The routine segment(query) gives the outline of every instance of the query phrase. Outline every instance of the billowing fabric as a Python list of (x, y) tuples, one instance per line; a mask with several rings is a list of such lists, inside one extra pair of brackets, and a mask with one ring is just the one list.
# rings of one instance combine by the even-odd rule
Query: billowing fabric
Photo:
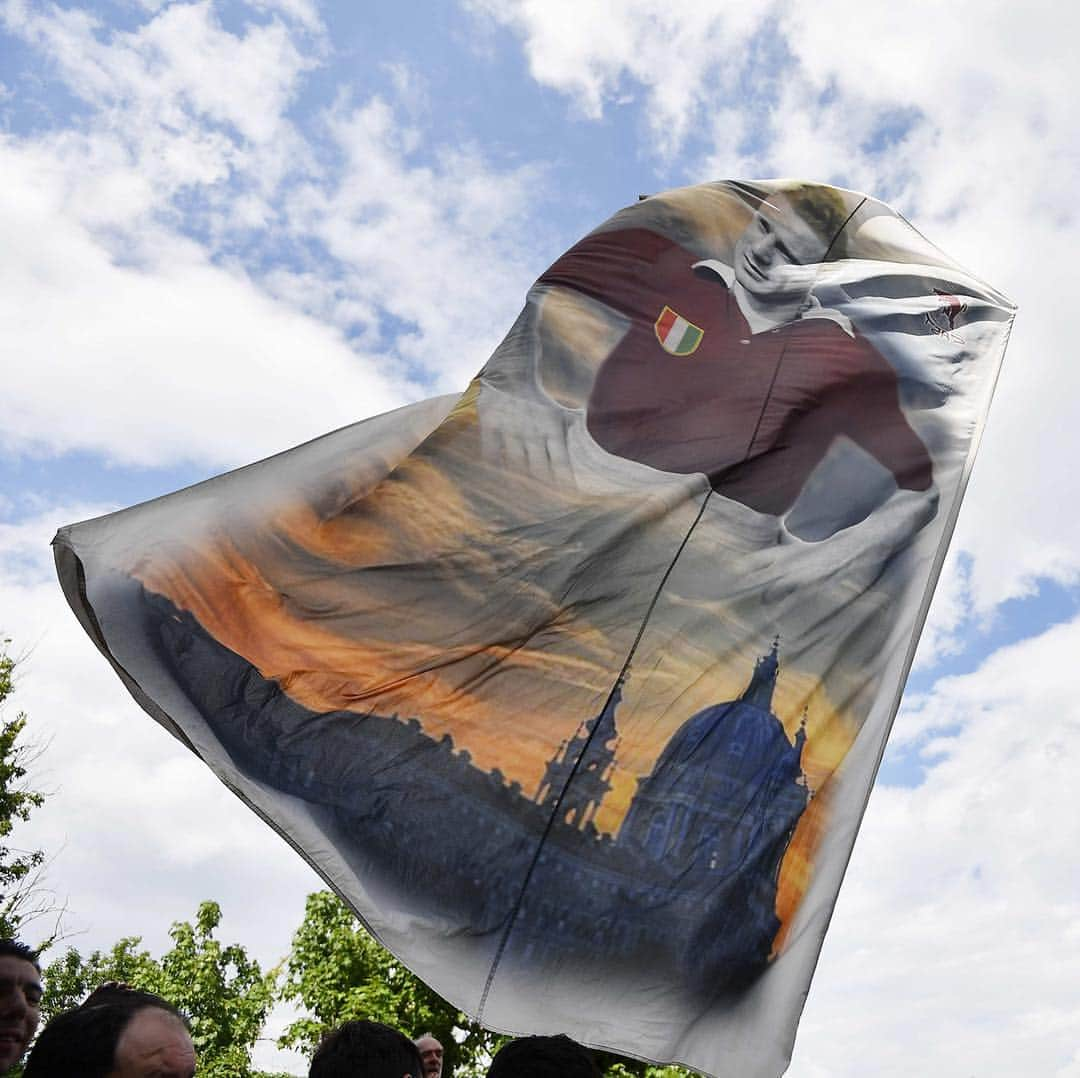
[(565, 1032), (587, 1044), (745, 1078), (781, 1073), (956, 514), (1014, 313), (1006, 299), (955, 265), (883, 204), (844, 190), (785, 182), (710, 184), (656, 195), (620, 212), (541, 273), (509, 335), (463, 395), (417, 403), (163, 499), (60, 531), (55, 544), (60, 575), (71, 605), (139, 702), (303, 854), (391, 950), (447, 998), (489, 1026), (509, 1032)]

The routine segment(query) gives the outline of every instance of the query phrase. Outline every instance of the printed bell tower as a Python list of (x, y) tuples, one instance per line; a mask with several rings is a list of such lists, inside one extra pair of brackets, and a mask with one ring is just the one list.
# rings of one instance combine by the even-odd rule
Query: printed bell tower
[(581, 831), (593, 821), (605, 795), (609, 792), (619, 739), (615, 723), (615, 712), (621, 700), (624, 677), (620, 675), (602, 712), (579, 727), (573, 738), (561, 742), (555, 755), (548, 763), (535, 798), (536, 803), (552, 810), (558, 803), (560, 817), (563, 822)]

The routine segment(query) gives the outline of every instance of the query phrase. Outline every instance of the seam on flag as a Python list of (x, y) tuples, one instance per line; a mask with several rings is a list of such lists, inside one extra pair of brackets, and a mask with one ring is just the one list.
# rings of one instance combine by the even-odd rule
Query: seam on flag
[[(597, 723), (590, 732), (560, 791), (525, 875), (517, 898), (514, 903), (491, 964), (478, 1007), (476, 1022), (481, 1023), (489, 994), (532, 878), (553, 826), (559, 815), (564, 798), (577, 775), (580, 763), (585, 757), (601, 724)], [(609, 706), (616, 689), (625, 679), (663, 589), (701, 519), (712, 496), (715, 492), (710, 485), (705, 494), (699, 510), (662, 575), (617, 677), (605, 698), (600, 714)]]

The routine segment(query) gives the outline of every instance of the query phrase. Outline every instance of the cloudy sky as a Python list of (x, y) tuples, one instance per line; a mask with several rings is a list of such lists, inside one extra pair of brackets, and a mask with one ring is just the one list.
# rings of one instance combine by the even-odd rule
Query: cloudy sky
[(873, 1075), (1080, 1075), (1080, 603), (1080, 513), (1075, 500), (1080, 372), (1067, 341), (1080, 154), (1071, 113), (1080, 85), (1066, 10), (1050, 3), (723, 3), (718, 0), (477, 0), (316, 5), (312, 0), (127, 0), (89, 5), (3, 0), (0, 12), (0, 628), (23, 663), (16, 701), (47, 748), (35, 778), (52, 796), (20, 838), (53, 854), (50, 876), (83, 950), (135, 933), (160, 951), (169, 924), (212, 896), (225, 908), (224, 932), (271, 964), (284, 954), (315, 874), (132, 703), (68, 612), (52, 573), (49, 542), (56, 527), (168, 492), (410, 400), (462, 388), (508, 328), (531, 281), (578, 237), (640, 194), (707, 179), (794, 176), (837, 183), (883, 197), (951, 255), (1016, 301), (1021, 310), (954, 544), (811, 990), (789, 1074), (802, 1077)]

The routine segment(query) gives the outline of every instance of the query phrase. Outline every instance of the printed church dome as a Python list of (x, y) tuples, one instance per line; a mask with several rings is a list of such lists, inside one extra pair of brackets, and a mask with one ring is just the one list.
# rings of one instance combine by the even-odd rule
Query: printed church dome
[(778, 669), (778, 640), (769, 653), (758, 660), (749, 684), (738, 699), (707, 707), (690, 718), (668, 743), (650, 774), (640, 779), (638, 789), (618, 835), (620, 845), (634, 846), (653, 859), (663, 860), (670, 871), (724, 875), (744, 863), (751, 852), (771, 843), (780, 834), (789, 835), (806, 805), (807, 792), (800, 762), (806, 732), (801, 727), (793, 744), (771, 708)]

